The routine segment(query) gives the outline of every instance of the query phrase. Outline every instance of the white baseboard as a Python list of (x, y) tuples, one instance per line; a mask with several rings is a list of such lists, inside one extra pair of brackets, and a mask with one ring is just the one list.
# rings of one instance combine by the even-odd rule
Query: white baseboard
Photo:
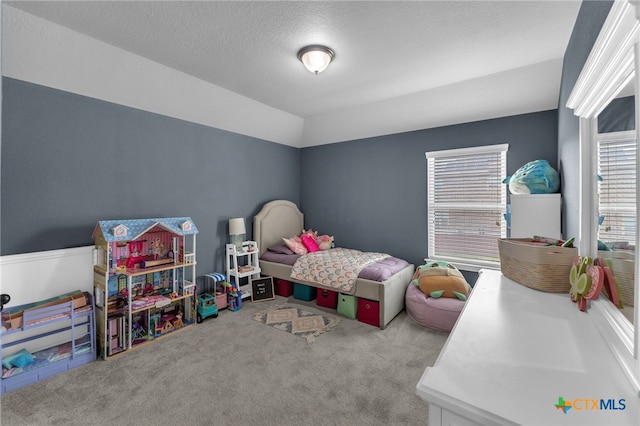
[(0, 292), (11, 295), (11, 300), (7, 307), (15, 306), (38, 301), (76, 290), (93, 292), (93, 246), (86, 246), (77, 248), (54, 250), (4, 256), (0, 256)]

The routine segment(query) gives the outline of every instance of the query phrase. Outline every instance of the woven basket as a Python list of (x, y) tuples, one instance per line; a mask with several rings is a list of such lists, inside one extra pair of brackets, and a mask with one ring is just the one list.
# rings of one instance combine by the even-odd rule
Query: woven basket
[(501, 265), (501, 270), (504, 276), (524, 286), (541, 291), (556, 293), (568, 293), (570, 288), (569, 276), (572, 263), (578, 254), (576, 248), (567, 248), (555, 246), (544, 246), (531, 244), (531, 239), (510, 238), (498, 240)]

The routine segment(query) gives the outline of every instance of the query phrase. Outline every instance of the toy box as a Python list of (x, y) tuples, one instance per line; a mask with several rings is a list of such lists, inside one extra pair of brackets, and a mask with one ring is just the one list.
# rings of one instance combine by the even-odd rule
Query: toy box
[(293, 294), (295, 299), (307, 301), (313, 301), (316, 297), (316, 291), (315, 287), (313, 287), (298, 283), (294, 283), (294, 292)]
[(320, 288), (317, 288), (317, 305), (323, 307), (332, 309), (336, 309), (338, 301), (338, 293), (334, 291), (329, 290)]
[(355, 296), (339, 293), (338, 298), (337, 309), (337, 313), (351, 319), (356, 319), (358, 306), (357, 298)]
[(275, 294), (280, 296), (287, 297), (293, 295), (294, 291), (294, 287), (293, 282), (287, 280), (281, 279), (276, 279), (275, 288)]
[(369, 324), (374, 326), (379, 327), (380, 323), (379, 308), (379, 302), (361, 298), (358, 300), (357, 317), (358, 321)]

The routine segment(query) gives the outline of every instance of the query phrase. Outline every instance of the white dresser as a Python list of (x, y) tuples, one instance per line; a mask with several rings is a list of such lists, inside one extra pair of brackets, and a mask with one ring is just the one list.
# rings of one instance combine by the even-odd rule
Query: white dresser
[[(429, 425), (494, 424), (579, 425), (597, 424), (606, 425), (640, 425), (640, 402), (609, 348), (605, 344), (588, 316), (571, 303), (567, 295), (546, 293), (526, 288), (506, 278), (498, 271), (482, 270), (472, 293), (434, 366), (426, 369), (417, 386), (417, 394), (429, 404)], [(561, 397), (575, 405), (565, 413), (555, 407)], [(594, 402), (601, 408), (600, 400), (604, 401), (604, 409), (594, 409)]]

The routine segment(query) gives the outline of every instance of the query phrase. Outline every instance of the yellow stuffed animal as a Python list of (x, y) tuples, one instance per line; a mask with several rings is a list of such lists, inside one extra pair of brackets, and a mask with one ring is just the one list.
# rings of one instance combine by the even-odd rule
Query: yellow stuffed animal
[(434, 261), (418, 267), (415, 272), (412, 280), (412, 284), (418, 286), (422, 292), (431, 297), (435, 298), (444, 297), (457, 298), (461, 300), (466, 301), (469, 295), (471, 288), (462, 274), (456, 267), (446, 262), (440, 261)]

